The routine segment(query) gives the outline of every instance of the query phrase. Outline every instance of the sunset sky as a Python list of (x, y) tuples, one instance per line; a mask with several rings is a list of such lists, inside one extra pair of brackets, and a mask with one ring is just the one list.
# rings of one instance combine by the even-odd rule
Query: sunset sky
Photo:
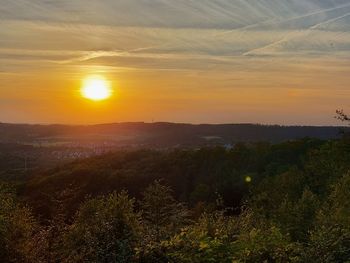
[[(336, 109), (341, 108), (350, 112), (350, 0), (0, 0), (0, 122), (88, 124), (97, 123), (135, 121), (161, 121), (203, 123), (250, 123), (332, 125), (338, 123), (333, 117)], [(112, 98), (103, 101), (90, 101), (80, 95), (82, 82), (91, 75), (100, 75), (109, 81), (114, 90)]]

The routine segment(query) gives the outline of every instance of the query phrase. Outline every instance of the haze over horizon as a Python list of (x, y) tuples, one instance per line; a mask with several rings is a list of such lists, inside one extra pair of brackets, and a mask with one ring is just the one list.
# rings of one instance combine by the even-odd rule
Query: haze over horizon
[(118, 125), (137, 124), (154, 125), (161, 124), (182, 125), (197, 126), (206, 125), (215, 126), (234, 125), (238, 125), (267, 126), (296, 127), (328, 127), (343, 128), (347, 128), (347, 125), (339, 121), (335, 123), (331, 124), (286, 124), (270, 123), (236, 122), (238, 123), (230, 122), (224, 122), (220, 123), (210, 122), (207, 123), (203, 122), (180, 122), (158, 121), (151, 122), (143, 121), (130, 121), (114, 122), (98, 123), (100, 122), (92, 123), (86, 123), (88, 124), (80, 123), (68, 123), (34, 122), (6, 122), (0, 121), (0, 126), (1, 124), (8, 125), (21, 125), (38, 126), (36, 125), (43, 126), (72, 126), (70, 127), (79, 126), (84, 126), (88, 127), (89, 126)]
[[(294, 125), (340, 125), (333, 117), (337, 108), (350, 109), (348, 105), (350, 76), (350, 0), (269, 0), (247, 1), (212, 0), (177, 1), (165, 0), (85, 1), (2, 0), (0, 7), (0, 121), (12, 123), (47, 123), (86, 124), (142, 121), (162, 121), (188, 123), (252, 123)], [(91, 75), (102, 75), (110, 82), (114, 92), (112, 97), (99, 103), (82, 98), (79, 91), (82, 82)]]

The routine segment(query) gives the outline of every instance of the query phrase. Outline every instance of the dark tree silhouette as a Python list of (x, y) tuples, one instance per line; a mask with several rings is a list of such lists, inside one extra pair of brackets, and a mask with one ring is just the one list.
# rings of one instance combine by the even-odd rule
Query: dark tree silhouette
[(343, 109), (339, 110), (336, 110), (336, 114), (338, 114), (334, 117), (337, 119), (343, 122), (346, 122), (344, 121), (348, 122), (350, 121), (350, 117), (345, 113), (344, 113)]

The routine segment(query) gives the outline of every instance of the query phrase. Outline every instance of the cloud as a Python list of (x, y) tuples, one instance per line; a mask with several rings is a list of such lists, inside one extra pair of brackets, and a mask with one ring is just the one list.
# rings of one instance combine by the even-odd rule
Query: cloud
[(220, 70), (228, 74), (233, 71), (238, 72), (269, 72), (274, 75), (278, 68), (298, 70), (293, 61), (306, 61), (306, 65), (313, 65), (312, 60), (318, 65), (324, 65), (331, 60), (331, 66), (337, 69), (350, 57), (350, 4), (348, 0), (280, 0), (238, 1), (224, 0), (195, 0), (191, 1), (155, 0), (100, 0), (63, 0), (59, 1), (47, 0), (3, 0), (0, 6), (0, 71), (20, 74), (43, 70), (54, 70), (62, 72), (78, 68), (103, 66), (111, 70), (170, 70), (198, 72), (206, 71), (210, 74), (217, 74)]
[[(54, 50), (71, 51), (84, 52), (92, 50), (107, 54), (112, 51), (137, 53), (136, 50), (148, 49), (155, 53), (172, 53), (202, 54), (224, 56), (271, 54), (280, 55), (282, 51), (296, 53), (300, 47), (301, 54), (305, 56), (305, 50), (316, 52), (332, 52), (350, 49), (347, 32), (350, 24), (348, 15), (350, 11), (350, 2), (342, 0), (329, 1), (311, 0), (306, 1), (292, 0), (283, 0), (279, 1), (269, 0), (254, 1), (202, 0), (190, 1), (156, 0), (152, 1), (144, 0), (99, 1), (95, 0), (87, 1), (78, 0), (72, 1), (11, 0), (3, 2), (0, 8), (0, 20), (2, 24), (0, 31), (0, 48), (10, 48), (38, 50)], [(335, 35), (341, 35), (342, 43), (332, 43), (334, 49), (329, 50), (327, 40), (332, 40)], [(315, 30), (323, 30), (323, 41), (319, 41), (311, 36)]]

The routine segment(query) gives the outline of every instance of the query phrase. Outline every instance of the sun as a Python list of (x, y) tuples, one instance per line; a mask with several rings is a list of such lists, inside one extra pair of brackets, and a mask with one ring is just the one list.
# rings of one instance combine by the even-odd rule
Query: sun
[(81, 90), (81, 94), (84, 98), (89, 99), (95, 101), (100, 101), (105, 100), (111, 97), (112, 95), (112, 91), (111, 87), (110, 82), (106, 80), (103, 76), (97, 75), (91, 75), (93, 76), (89, 76), (83, 80), (83, 84)]

